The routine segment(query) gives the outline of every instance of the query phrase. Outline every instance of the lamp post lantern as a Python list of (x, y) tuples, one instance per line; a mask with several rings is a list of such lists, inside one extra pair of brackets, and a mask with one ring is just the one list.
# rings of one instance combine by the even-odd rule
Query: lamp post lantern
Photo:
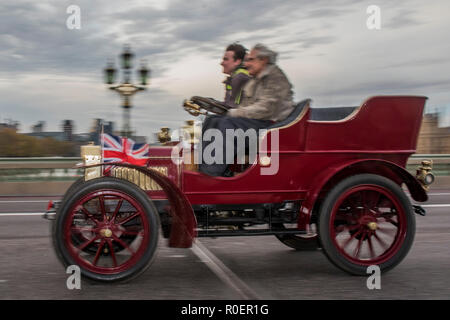
[[(147, 81), (150, 71), (146, 66), (144, 61), (141, 63), (141, 67), (139, 71), (141, 85), (136, 85), (132, 84), (131, 79), (132, 60), (134, 56), (129, 46), (125, 46), (123, 53), (120, 55), (121, 59), (121, 63), (124, 79), (122, 83), (116, 86), (110, 86), (109, 89), (116, 91), (122, 97), (123, 119), (123, 125), (121, 135), (125, 137), (130, 137), (132, 134), (130, 123), (130, 110), (132, 106), (130, 101), (132, 96), (139, 91), (146, 90)], [(105, 84), (112, 85), (115, 81), (115, 76), (117, 72), (114, 66), (113, 62), (109, 62), (104, 70), (105, 76)]]

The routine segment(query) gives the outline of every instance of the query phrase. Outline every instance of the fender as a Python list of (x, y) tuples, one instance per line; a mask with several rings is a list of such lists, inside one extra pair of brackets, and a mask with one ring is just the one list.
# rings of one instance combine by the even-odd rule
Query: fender
[(324, 190), (348, 176), (363, 173), (370, 173), (382, 175), (393, 180), (398, 183), (405, 183), (409, 190), (413, 199), (419, 202), (424, 202), (428, 200), (428, 195), (416, 178), (403, 168), (394, 163), (385, 160), (375, 159), (357, 160), (336, 166), (329, 167), (318, 176), (315, 183), (309, 190), (301, 207), (298, 222), (298, 228), (304, 230), (310, 222), (312, 212), (318, 198)]
[(155, 170), (143, 167), (125, 163), (117, 163), (109, 162), (90, 165), (84, 165), (76, 167), (78, 168), (89, 168), (104, 165), (111, 165), (130, 168), (134, 169), (143, 173), (156, 182), (163, 190), (166, 194), (171, 206), (170, 213), (172, 217), (172, 222), (169, 240), (169, 246), (179, 248), (190, 248), (197, 234), (196, 232), (197, 222), (191, 205), (188, 200), (175, 183), (165, 176)]

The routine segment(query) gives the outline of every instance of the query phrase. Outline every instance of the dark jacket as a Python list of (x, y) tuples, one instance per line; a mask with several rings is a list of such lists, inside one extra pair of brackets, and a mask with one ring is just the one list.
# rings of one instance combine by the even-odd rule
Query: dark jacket
[(235, 69), (231, 75), (223, 82), (225, 85), (225, 98), (224, 103), (231, 108), (235, 108), (239, 105), (242, 98), (242, 91), (243, 87), (247, 82), (250, 78), (246, 69), (240, 66)]

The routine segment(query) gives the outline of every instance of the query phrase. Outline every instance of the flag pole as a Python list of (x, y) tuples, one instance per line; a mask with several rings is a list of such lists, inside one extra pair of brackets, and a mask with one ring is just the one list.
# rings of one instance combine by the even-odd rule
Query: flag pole
[[(102, 159), (101, 157), (101, 162), (104, 162), (104, 124), (102, 120), (101, 131), (101, 153)], [(103, 164), (101, 167), (102, 173), (103, 175), (104, 169)]]

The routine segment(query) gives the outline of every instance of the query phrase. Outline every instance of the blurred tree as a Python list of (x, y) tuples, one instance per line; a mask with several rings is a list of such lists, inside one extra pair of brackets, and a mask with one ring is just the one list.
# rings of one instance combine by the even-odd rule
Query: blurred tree
[(32, 137), (18, 133), (11, 129), (6, 128), (0, 130), (0, 157), (37, 157), (60, 156), (77, 156), (77, 149), (73, 143), (64, 141), (64, 142), (49, 138), (45, 138), (43, 139)]

